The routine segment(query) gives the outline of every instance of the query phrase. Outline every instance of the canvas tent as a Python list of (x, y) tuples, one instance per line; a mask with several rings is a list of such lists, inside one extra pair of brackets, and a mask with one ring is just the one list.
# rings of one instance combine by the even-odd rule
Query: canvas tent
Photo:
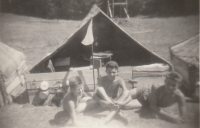
[(174, 70), (178, 72), (182, 75), (183, 79), (183, 84), (186, 88), (189, 94), (190, 93), (194, 93), (195, 89), (195, 86), (194, 86), (197, 81), (199, 81), (199, 34), (186, 40), (178, 44), (171, 47), (170, 48), (170, 53), (171, 61), (174, 67)]
[(19, 96), (22, 92), (24, 92), (26, 88), (24, 84), (24, 76), (21, 74), (24, 74), (27, 68), (26, 65), (26, 61), (25, 63), (26, 58), (24, 54), (16, 50), (1, 42), (0, 43), (0, 61), (1, 59), (0, 68), (0, 75), (1, 81), (2, 81), (0, 86), (5, 86), (5, 87), (7, 94), (11, 95), (15, 97)]
[(61, 68), (55, 67), (55, 72), (62, 71), (67, 71), (71, 67), (79, 67), (91, 65), (89, 60), (91, 56), (91, 46), (86, 46), (80, 43), (85, 36), (90, 20), (93, 19), (93, 33), (95, 41), (94, 52), (103, 52), (108, 51), (112, 53), (112, 60), (117, 61), (120, 66), (135, 66), (156, 63), (170, 64), (162, 58), (158, 56), (154, 53), (149, 50), (140, 43), (134, 39), (127, 33), (115, 23), (95, 5), (94, 5), (89, 13), (74, 32), (63, 42), (63, 44), (56, 49), (50, 54), (44, 57), (41, 61), (37, 62), (34, 66), (30, 68), (30, 73), (38, 73), (51, 72), (48, 68), (49, 60), (51, 60), (54, 66), (57, 59), (64, 58), (70, 58), (70, 65)]
[[(135, 78), (135, 72), (132, 76), (134, 70), (138, 73), (136, 77), (141, 76), (143, 78), (137, 78), (140, 82), (137, 83), (144, 84), (140, 81), (146, 81), (145, 85), (151, 82), (164, 82), (163, 76), (171, 70), (171, 65), (165, 60), (149, 50), (140, 43), (134, 39), (127, 33), (115, 23), (95, 5), (94, 5), (89, 13), (86, 17), (80, 24), (74, 32), (66, 39), (65, 39), (61, 45), (49, 54), (33, 65), (29, 70), (30, 74), (25, 74), (26, 83), (28, 91), (31, 92), (41, 90), (41, 86), (43, 81), (48, 82), (48, 92), (54, 93), (57, 88), (63, 87), (67, 87), (67, 79), (71, 77), (76, 75), (80, 76), (83, 81), (84, 87), (84, 92), (94, 92), (99, 76), (105, 74), (105, 68), (94, 69), (94, 71), (90, 68), (91, 62), (92, 50), (91, 45), (83, 45), (82, 42), (86, 36), (88, 32), (88, 28), (93, 31), (92, 33), (95, 40), (93, 44), (93, 50), (95, 54), (111, 55), (110, 59), (116, 61), (120, 66), (118, 75), (124, 80), (128, 89), (133, 88), (132, 84), (129, 83), (129, 79)], [(33, 100), (32, 104), (39, 104), (40, 100)], [(93, 24), (92, 27), (90, 27), (91, 20)], [(147, 80), (150, 75), (152, 79)], [(36, 98), (40, 96), (35, 95)]]

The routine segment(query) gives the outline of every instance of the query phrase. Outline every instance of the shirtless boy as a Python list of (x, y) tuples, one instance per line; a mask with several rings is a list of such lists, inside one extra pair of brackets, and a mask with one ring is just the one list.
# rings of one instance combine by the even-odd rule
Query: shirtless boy
[[(110, 113), (106, 118), (104, 123), (106, 124), (111, 121), (114, 116), (117, 115), (123, 120), (124, 120), (126, 124), (128, 123), (128, 119), (124, 116), (120, 110), (121, 108), (131, 101), (131, 97), (128, 90), (127, 89), (125, 83), (122, 78), (118, 77), (118, 64), (114, 61), (109, 61), (106, 65), (106, 73), (107, 75), (100, 78), (98, 82), (98, 87), (95, 94), (94, 93), (93, 99), (99, 103), (101, 107), (110, 109)], [(118, 93), (119, 88), (122, 88), (122, 92), (119, 96)]]
[(76, 114), (82, 112), (86, 109), (87, 104), (86, 102), (92, 98), (87, 96), (84, 92), (83, 83), (80, 77), (79, 76), (75, 76), (70, 78), (69, 77), (69, 81), (70, 91), (67, 92), (64, 97), (63, 102), (63, 107), (64, 111), (62, 111), (56, 115), (54, 119), (56, 120), (60, 120), (61, 117), (62, 119), (64, 114), (65, 115), (64, 117), (66, 118), (65, 121), (69, 121), (67, 120), (71, 119), (73, 124), (74, 125), (76, 126), (81, 124), (77, 122), (76, 115)]
[[(137, 99), (140, 103), (143, 106), (147, 106), (154, 112), (158, 115), (169, 121), (180, 124), (185, 122), (186, 110), (186, 105), (183, 93), (178, 89), (180, 83), (182, 79), (182, 78), (179, 74), (175, 72), (171, 72), (166, 76), (164, 85), (153, 85), (143, 86), (130, 90), (130, 93), (132, 97), (132, 99)], [(160, 107), (166, 107), (171, 105), (175, 103), (178, 103), (178, 105), (180, 116), (178, 116), (172, 115), (162, 110)], [(134, 108), (136, 104), (135, 104), (131, 102), (125, 106), (128, 108)]]

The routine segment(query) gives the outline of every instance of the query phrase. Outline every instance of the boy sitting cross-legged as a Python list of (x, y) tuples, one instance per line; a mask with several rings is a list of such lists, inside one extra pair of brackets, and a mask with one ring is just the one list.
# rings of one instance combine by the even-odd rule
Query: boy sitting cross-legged
[[(125, 116), (120, 110), (123, 107), (132, 100), (128, 90), (127, 89), (124, 81), (122, 78), (118, 77), (118, 64), (114, 61), (109, 61), (106, 65), (106, 73), (107, 75), (100, 78), (98, 82), (98, 87), (93, 97), (93, 99), (99, 103), (101, 107), (110, 109), (110, 113), (106, 118), (104, 123), (106, 124), (111, 121), (114, 116), (117, 115), (127, 124), (128, 124), (128, 120)], [(119, 96), (118, 93), (119, 88), (122, 88), (122, 92)]]

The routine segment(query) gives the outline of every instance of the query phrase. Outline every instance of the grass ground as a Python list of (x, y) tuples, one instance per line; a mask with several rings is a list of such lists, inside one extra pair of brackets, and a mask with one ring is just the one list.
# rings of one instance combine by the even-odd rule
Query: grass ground
[(199, 17), (197, 16), (189, 16), (185, 17), (177, 17), (159, 18), (155, 18), (141, 17), (131, 18), (127, 24), (121, 24), (122, 28), (124, 28), (134, 39), (138, 41), (157, 54), (162, 57), (169, 61), (170, 61), (169, 52), (169, 47), (181, 42), (199, 33)]
[[(81, 21), (63, 20), (48, 20), (37, 18), (22, 16), (16, 16), (18, 15), (0, 13), (0, 41), (1, 41), (18, 50), (23, 52), (27, 57), (27, 62), (29, 67), (31, 67), (39, 61), (45, 56), (56, 48), (61, 44), (65, 42), (62, 42), (72, 33)], [(180, 17), (158, 18), (150, 18), (140, 17), (130, 18), (127, 23), (122, 22), (121, 25), (119, 20), (115, 21), (136, 40), (140, 42), (151, 50), (167, 60), (170, 60), (169, 55), (168, 48), (173, 45), (185, 40), (195, 35), (199, 32), (199, 16), (187, 16), (185, 17)]]
[(80, 22), (81, 21), (61, 20), (48, 20), (37, 18), (23, 16), (19, 16), (11, 14), (2, 14), (1, 12), (0, 17), (0, 29), (1, 27), (0, 34), (0, 40), (10, 46), (22, 52), (26, 55), (27, 59), (28, 66), (30, 67), (34, 65), (39, 61), (45, 56), (60, 45), (60, 44), (64, 43), (63, 40), (68, 37), (69, 34), (72, 33), (77, 26)]
[[(146, 109), (140, 110), (130, 110), (124, 111), (124, 114), (131, 118), (130, 122), (128, 126), (124, 126), (122, 123), (117, 120), (112, 121), (106, 126), (99, 125), (99, 120), (100, 118), (94, 116), (88, 115), (78, 115), (78, 120), (82, 123), (86, 125), (85, 128), (103, 128), (101, 127), (110, 128), (143, 128), (150, 128), (148, 127), (155, 128), (188, 128), (198, 128), (199, 126), (198, 107), (199, 107), (198, 103), (187, 103), (188, 119), (187, 123), (180, 125), (167, 122), (160, 119), (156, 119), (150, 111)], [(43, 106), (37, 107), (29, 105), (20, 105), (14, 104), (0, 110), (0, 124), (1, 128), (36, 128), (34, 127), (43, 128), (53, 128), (70, 127), (71, 121), (66, 125), (65, 126), (61, 125), (50, 125), (50, 121), (54, 118), (54, 116), (57, 112), (61, 111), (61, 108), (47, 106)], [(177, 114), (177, 110), (176, 105), (174, 105), (166, 109), (167, 111), (174, 114)]]
[[(59, 20), (48, 20), (30, 17), (20, 16), (15, 15), (11, 14), (0, 14), (0, 39), (1, 41), (18, 50), (23, 52), (27, 57), (27, 62), (29, 66), (32, 66), (43, 57), (54, 49), (59, 45), (63, 43), (63, 41), (69, 34), (73, 32), (76, 27), (81, 21)], [(140, 42), (151, 50), (155, 52), (162, 57), (170, 61), (168, 49), (170, 45), (171, 46), (199, 33), (199, 16), (188, 16), (186, 17), (153, 18), (141, 17), (130, 18), (127, 23), (121, 22), (121, 24), (119, 20), (116, 20), (119, 24), (123, 28), (135, 39)], [(0, 110), (0, 128), (27, 128), (25, 127), (33, 128), (37, 127), (40, 128), (52, 128), (63, 127), (61, 126), (54, 126), (50, 125), (49, 121), (53, 119), (54, 115), (61, 110), (61, 108), (46, 106), (36, 107), (28, 104), (22, 105), (14, 104)], [(166, 128), (170, 127), (173, 128), (199, 128), (199, 103), (191, 103), (187, 102), (188, 119), (187, 123), (180, 125), (174, 124), (158, 119), (152, 118), (151, 113), (147, 110), (132, 110), (123, 112), (129, 117), (131, 117), (131, 123), (126, 127), (130, 128), (150, 128), (148, 127), (161, 128), (159, 127)], [(81, 115), (77, 118), (89, 126), (84, 126), (93, 128), (97, 127), (101, 128), (102, 126), (99, 125), (99, 119), (92, 116)], [(123, 124), (118, 121), (114, 120), (107, 127), (121, 128), (125, 127)], [(176, 105), (171, 106), (165, 109), (171, 113), (175, 114), (179, 113), (178, 112)], [(70, 127), (68, 124), (66, 127)]]

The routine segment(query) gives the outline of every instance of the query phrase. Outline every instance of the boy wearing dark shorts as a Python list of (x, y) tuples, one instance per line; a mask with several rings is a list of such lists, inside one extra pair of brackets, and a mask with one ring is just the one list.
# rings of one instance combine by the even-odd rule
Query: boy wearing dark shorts
[[(146, 106), (148, 107), (154, 112), (158, 115), (169, 121), (180, 124), (185, 122), (186, 114), (186, 106), (185, 99), (183, 94), (178, 88), (182, 78), (179, 74), (175, 72), (171, 72), (166, 76), (164, 85), (153, 85), (143, 86), (130, 90), (130, 93), (133, 100), (128, 104), (126, 106), (127, 109), (135, 108), (135, 106), (139, 106), (140, 103), (141, 105), (142, 106)], [(166, 107), (171, 105), (175, 103), (178, 103), (178, 105), (180, 116), (178, 116), (172, 115), (162, 110), (161, 107)], [(137, 101), (137, 105), (136, 102), (131, 102), (136, 100)]]
[[(93, 99), (99, 103), (101, 107), (106, 108), (110, 110), (110, 114), (108, 115), (107, 116), (104, 122), (106, 124), (111, 121), (113, 117), (117, 115), (127, 124), (129, 122), (125, 115), (119, 110), (132, 100), (128, 90), (127, 89), (124, 80), (118, 76), (118, 64), (114, 61), (109, 61), (106, 65), (106, 73), (107, 75), (100, 78), (98, 82), (98, 87), (93, 97)], [(120, 87), (122, 90), (122, 92), (119, 96), (118, 93)]]

